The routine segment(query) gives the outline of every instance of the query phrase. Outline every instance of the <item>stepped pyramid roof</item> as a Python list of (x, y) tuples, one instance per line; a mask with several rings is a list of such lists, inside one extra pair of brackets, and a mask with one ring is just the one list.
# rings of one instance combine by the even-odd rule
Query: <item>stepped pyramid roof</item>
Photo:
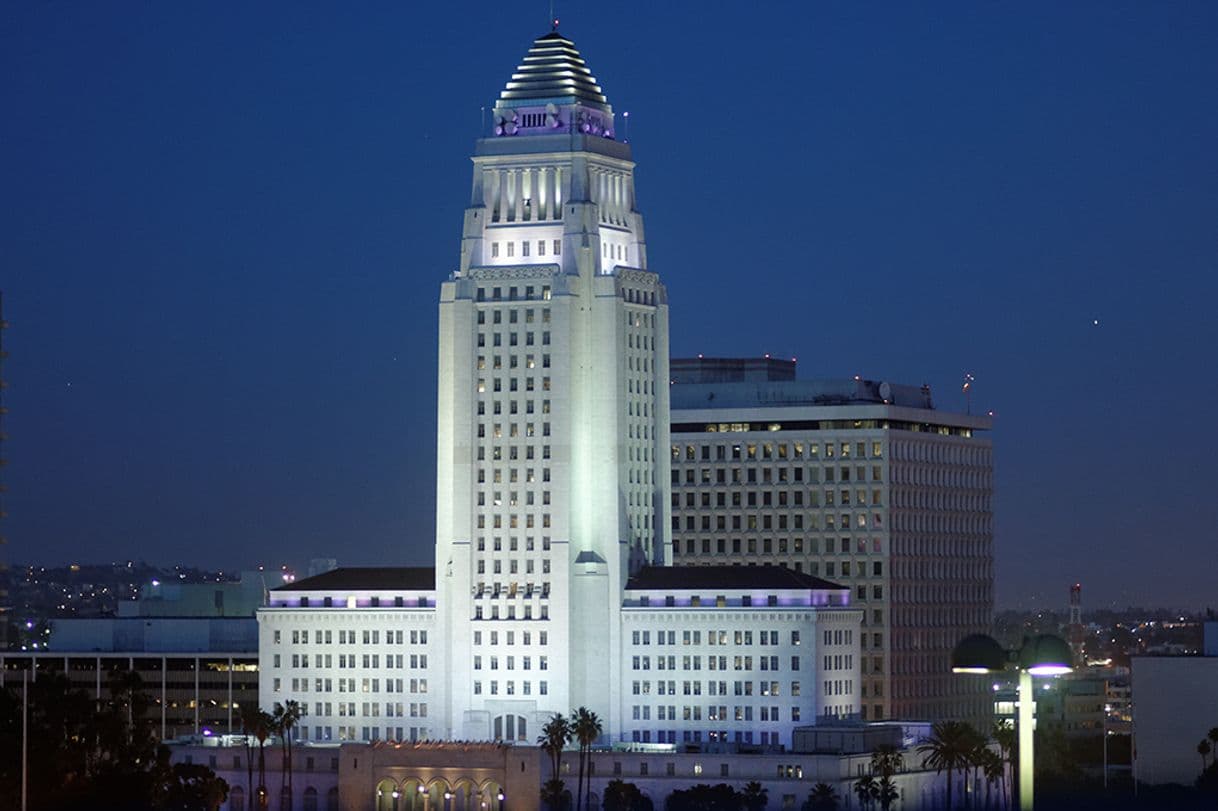
[(500, 102), (512, 104), (524, 101), (569, 98), (607, 105), (607, 100), (573, 42), (555, 30), (536, 39), (500, 96)]

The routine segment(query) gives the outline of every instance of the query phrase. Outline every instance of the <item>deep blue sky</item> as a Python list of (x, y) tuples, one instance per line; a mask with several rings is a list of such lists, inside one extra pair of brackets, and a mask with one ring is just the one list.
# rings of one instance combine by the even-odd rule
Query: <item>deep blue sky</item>
[[(961, 374), (976, 375), (974, 407), (995, 409), (998, 605), (1060, 605), (1079, 578), (1088, 604), (1216, 604), (1218, 509), (1215, 249), (1218, 244), (1218, 2), (945, 3), (600, 3), (560, 2), (561, 30), (575, 40), (618, 112), (629, 110), (651, 265), (669, 285), (674, 353), (798, 355), (802, 377), (856, 375), (934, 386), (940, 406), (962, 408)], [(437, 286), (455, 264), (478, 121), (547, 19), (547, 3), (72, 3), (20, 1), (0, 6), (0, 280), (5, 296), (10, 560), (48, 563), (133, 558), (231, 568), (333, 555), (350, 564), (428, 562), (432, 543)]]

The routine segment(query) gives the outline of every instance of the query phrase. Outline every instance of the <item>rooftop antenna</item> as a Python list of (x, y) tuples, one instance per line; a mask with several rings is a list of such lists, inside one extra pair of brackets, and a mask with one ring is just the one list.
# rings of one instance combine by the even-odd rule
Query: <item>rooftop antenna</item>
[(555, 15), (555, 4), (554, 0), (550, 0), (549, 9), (549, 17), (552, 27), (552, 32), (557, 32), (559, 23), (559, 19)]
[(971, 390), (974, 377), (971, 373), (966, 373), (964, 377), (962, 389), (966, 399), (966, 414), (971, 414)]

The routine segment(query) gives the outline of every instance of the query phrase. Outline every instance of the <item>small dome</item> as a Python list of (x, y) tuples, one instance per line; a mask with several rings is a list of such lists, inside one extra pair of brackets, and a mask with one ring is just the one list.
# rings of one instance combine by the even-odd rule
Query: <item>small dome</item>
[(967, 637), (957, 644), (952, 654), (951, 663), (953, 672), (962, 673), (991, 673), (1003, 670), (1007, 663), (1007, 655), (998, 642), (988, 635), (976, 634)]
[(571, 98), (599, 104), (607, 104), (607, 100), (574, 44), (555, 30), (536, 39), (514, 74), (500, 95), (500, 101), (517, 103), (522, 100)]

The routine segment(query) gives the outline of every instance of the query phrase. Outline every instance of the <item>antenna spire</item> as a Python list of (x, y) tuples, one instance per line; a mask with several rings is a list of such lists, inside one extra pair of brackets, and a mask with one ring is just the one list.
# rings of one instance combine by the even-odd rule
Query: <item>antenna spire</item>
[(559, 23), (559, 19), (555, 15), (555, 10), (554, 8), (555, 4), (554, 0), (550, 0), (550, 11), (549, 16), (552, 27), (552, 32), (557, 32)]

